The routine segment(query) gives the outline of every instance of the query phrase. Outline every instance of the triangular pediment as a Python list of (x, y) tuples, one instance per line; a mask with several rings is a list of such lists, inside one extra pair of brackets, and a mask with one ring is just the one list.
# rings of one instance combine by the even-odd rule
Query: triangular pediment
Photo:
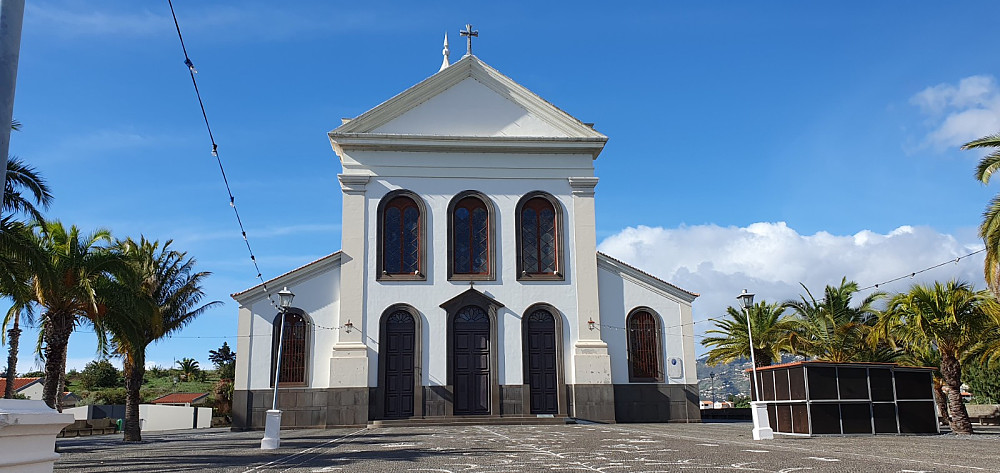
[(475, 137), (607, 140), (605, 136), (556, 107), (473, 56), (467, 55), (454, 64), (330, 132), (331, 137), (368, 135)]
[(468, 305), (474, 305), (486, 308), (495, 314), (498, 309), (504, 307), (503, 304), (484, 293), (470, 287), (469, 289), (461, 293), (449, 300), (439, 305), (451, 314)]

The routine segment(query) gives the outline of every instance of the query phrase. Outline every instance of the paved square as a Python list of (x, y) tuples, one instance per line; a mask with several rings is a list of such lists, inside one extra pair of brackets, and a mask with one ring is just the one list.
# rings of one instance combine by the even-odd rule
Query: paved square
[(261, 432), (235, 433), (220, 429), (143, 436), (148, 440), (138, 445), (123, 445), (119, 435), (58, 440), (61, 456), (55, 471), (92, 472), (133, 471), (314, 472), (338, 471), (483, 473), (546, 471), (635, 472), (683, 471), (688, 472), (746, 471), (769, 472), (963, 472), (1000, 471), (1000, 431), (963, 438), (951, 435), (903, 437), (897, 436), (826, 437), (809, 439), (789, 438), (758, 442), (750, 440), (750, 424), (642, 424), (513, 426), (506, 425), (398, 427), (375, 429), (301, 430), (283, 432), (282, 448), (275, 451), (260, 451)]

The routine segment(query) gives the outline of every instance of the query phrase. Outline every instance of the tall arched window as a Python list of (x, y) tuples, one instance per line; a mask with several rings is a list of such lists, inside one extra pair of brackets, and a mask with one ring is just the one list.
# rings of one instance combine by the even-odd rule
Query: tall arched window
[(534, 192), (523, 197), (519, 203), (517, 212), (518, 248), (518, 279), (563, 279), (562, 266), (562, 244), (561, 213), (559, 204), (551, 195), (539, 192)]
[[(284, 337), (281, 341), (281, 361), (280, 372), (278, 381), (280, 385), (306, 385), (306, 372), (308, 337), (308, 325), (304, 317), (300, 313), (286, 312), (284, 319)], [(279, 314), (273, 323), (272, 331), (271, 382), (273, 387), (274, 375), (279, 347), (279, 338), (282, 328), (282, 318)]]
[(423, 267), (424, 223), (423, 203), (416, 195), (408, 191), (395, 191), (386, 195), (379, 204), (378, 217), (379, 246), (377, 256), (379, 268), (378, 279), (425, 279)]
[(627, 330), (628, 357), (630, 382), (663, 382), (663, 375), (661, 359), (660, 331), (657, 317), (649, 311), (644, 309), (637, 309), (629, 315), (626, 322)]
[(461, 280), (494, 280), (494, 275), (493, 241), (494, 227), (492, 202), (484, 195), (475, 191), (465, 191), (455, 196), (449, 206), (449, 278)]

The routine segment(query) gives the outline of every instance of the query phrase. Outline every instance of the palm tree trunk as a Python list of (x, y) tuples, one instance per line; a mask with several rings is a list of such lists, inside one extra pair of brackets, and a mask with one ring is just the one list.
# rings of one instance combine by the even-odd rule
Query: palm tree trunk
[(64, 376), (66, 355), (69, 338), (74, 324), (65, 315), (48, 313), (46, 317), (46, 324), (44, 330), (43, 339), (45, 343), (44, 353), (45, 357), (45, 380), (43, 386), (43, 401), (51, 408), (55, 409), (59, 406), (62, 395), (59, 389)]
[(947, 394), (948, 402), (949, 419), (951, 430), (957, 434), (972, 434), (973, 431), (966, 407), (961, 397), (961, 365), (957, 358), (948, 350), (941, 349), (941, 373), (944, 384), (943, 388)]
[(145, 370), (144, 365), (144, 353), (139, 353), (132, 357), (127, 357), (123, 364), (123, 368), (125, 376), (126, 400), (124, 426), (124, 441), (129, 442), (137, 442), (141, 441), (141, 427), (139, 415), (140, 391)]
[(14, 316), (12, 329), (8, 330), (9, 346), (9, 352), (7, 364), (6, 382), (4, 398), (9, 399), (14, 399), (14, 385), (16, 378), (16, 370), (19, 342), (19, 337), (22, 331), (19, 328), (19, 313), (16, 313)]
[(947, 395), (944, 390), (943, 383), (939, 376), (935, 376), (933, 380), (933, 387), (935, 395), (935, 398), (940, 417), (950, 424), (951, 420), (948, 409)]

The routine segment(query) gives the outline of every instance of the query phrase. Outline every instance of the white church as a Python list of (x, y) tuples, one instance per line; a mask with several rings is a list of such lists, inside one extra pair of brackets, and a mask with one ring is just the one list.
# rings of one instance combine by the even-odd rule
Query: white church
[(343, 199), (341, 250), (266, 282), (270, 292), (286, 287), (296, 295), (284, 323), (261, 284), (232, 295), (239, 304), (237, 357), (233, 417), (234, 429), (262, 429), (272, 401), (279, 334), (284, 331), (278, 386), (282, 426), (323, 428), (404, 419), (411, 422), (479, 419), (484, 422), (527, 422), (531, 419), (572, 418), (603, 422), (700, 422), (691, 304), (697, 295), (596, 251), (594, 162), (608, 138), (469, 54), (449, 66), (446, 49), (441, 71), (327, 133), (344, 171), (338, 177)]

